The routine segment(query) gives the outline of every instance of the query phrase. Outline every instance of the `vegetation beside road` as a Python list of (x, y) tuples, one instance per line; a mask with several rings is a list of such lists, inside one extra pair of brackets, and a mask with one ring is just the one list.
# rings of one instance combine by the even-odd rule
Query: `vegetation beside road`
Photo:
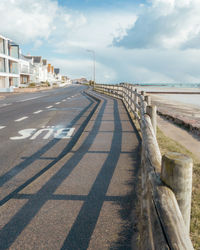
[(160, 150), (162, 155), (170, 151), (177, 152), (185, 154), (189, 156), (193, 159), (194, 164), (193, 171), (193, 181), (192, 200), (191, 223), (190, 232), (191, 238), (195, 249), (200, 249), (200, 197), (200, 163), (196, 156), (189, 151), (180, 144), (179, 143), (164, 135), (162, 131), (158, 128), (157, 131), (157, 139), (159, 144)]

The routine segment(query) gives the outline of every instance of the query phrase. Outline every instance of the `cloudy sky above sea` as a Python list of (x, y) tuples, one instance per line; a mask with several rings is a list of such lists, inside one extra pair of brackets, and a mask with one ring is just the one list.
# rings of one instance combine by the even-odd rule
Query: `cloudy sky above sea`
[(60, 68), (62, 73), (72, 78), (86, 77), (91, 80), (92, 74), (92, 54), (86, 50), (94, 50), (96, 54), (96, 81), (106, 83), (130, 82), (135, 83), (165, 83), (169, 82), (200, 83), (200, 0), (194, 0), (74, 0), (0, 0), (0, 34), (9, 38), (20, 45), (23, 54), (40, 55), (55, 66)]

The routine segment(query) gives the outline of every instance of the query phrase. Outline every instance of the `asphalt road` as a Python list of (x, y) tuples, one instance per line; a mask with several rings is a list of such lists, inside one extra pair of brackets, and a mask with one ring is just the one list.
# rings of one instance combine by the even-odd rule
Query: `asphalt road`
[(76, 85), (65, 88), (25, 95), (12, 95), (0, 101), (0, 157), (1, 161), (0, 174), (0, 249), (50, 249), (54, 250), (59, 249), (77, 250), (94, 249), (131, 249), (131, 239), (136, 229), (134, 225), (137, 220), (137, 215), (135, 211), (137, 204), (137, 188), (139, 181), (140, 149), (139, 137), (121, 101), (93, 93), (87, 94), (83, 93), (84, 87)]
[(11, 95), (0, 101), (0, 157), (1, 161), (0, 174), (0, 185), (1, 189), (0, 196), (0, 204), (3, 205), (6, 201), (12, 197), (13, 192), (23, 187), (25, 183), (43, 170), (45, 165), (48, 168), (52, 160), (58, 160), (68, 149), (66, 145), (73, 146), (69, 143), (79, 136), (77, 133), (94, 105), (94, 101), (83, 93), (84, 86), (73, 85), (64, 88), (30, 94), (21, 94)]

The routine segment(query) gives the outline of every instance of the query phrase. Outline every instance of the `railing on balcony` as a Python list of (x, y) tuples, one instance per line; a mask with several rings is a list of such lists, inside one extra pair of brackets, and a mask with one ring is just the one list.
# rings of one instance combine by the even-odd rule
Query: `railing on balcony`
[(29, 74), (29, 69), (28, 65), (21, 65), (21, 68), (20, 73), (23, 74)]

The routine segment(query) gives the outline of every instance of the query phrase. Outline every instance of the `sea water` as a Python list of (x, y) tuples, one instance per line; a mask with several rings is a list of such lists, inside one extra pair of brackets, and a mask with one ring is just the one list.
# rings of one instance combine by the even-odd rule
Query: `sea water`
[(174, 101), (184, 103), (182, 104), (187, 104), (194, 105), (198, 107), (200, 107), (200, 85), (199, 83), (193, 84), (179, 83), (173, 84), (175, 83), (163, 84), (150, 84), (146, 83), (148, 84), (141, 84), (135, 87), (140, 91), (141, 90), (147, 91), (146, 92), (150, 91), (157, 92), (194, 92), (198, 92), (198, 94), (156, 94), (157, 96), (162, 98), (166, 100)]

